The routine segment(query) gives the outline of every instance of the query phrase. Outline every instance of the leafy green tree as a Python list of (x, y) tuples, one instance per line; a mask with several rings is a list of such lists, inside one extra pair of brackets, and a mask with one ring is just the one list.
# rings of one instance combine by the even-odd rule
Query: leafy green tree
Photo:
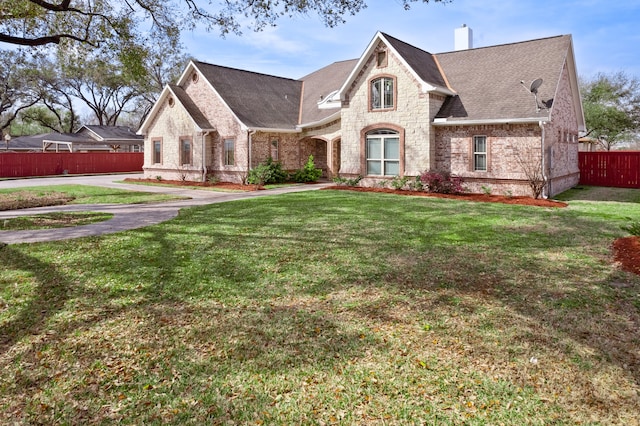
[(640, 80), (621, 72), (613, 74), (598, 74), (595, 78), (581, 82), (581, 93), (583, 101), (583, 107), (587, 129), (587, 135), (598, 142), (604, 149), (609, 150), (617, 143), (631, 139), (640, 129)]
[[(297, 15), (316, 14), (327, 26), (333, 27), (345, 21), (345, 15), (354, 15), (367, 7), (366, 0), (274, 0), (266, 1), (244, 0), (226, 0), (222, 3), (200, 0), (105, 0), (83, 1), (59, 0), (1, 0), (0, 5), (0, 42), (30, 46), (39, 46), (69, 42), (79, 42), (97, 46), (107, 43), (114, 47), (124, 44), (136, 43), (141, 46), (142, 33), (151, 41), (159, 37), (177, 41), (181, 30), (189, 30), (201, 25), (210, 30), (217, 28), (222, 35), (230, 33), (240, 34), (242, 30), (241, 22), (249, 21), (248, 27), (256, 31), (276, 25), (279, 19)], [(449, 3), (453, 0), (399, 0), (399, 4), (407, 10), (415, 2)]]
[(42, 99), (42, 93), (32, 72), (32, 68), (29, 63), (26, 55), (19, 51), (0, 51), (0, 137), (11, 124), (18, 116), (21, 111), (34, 105)]

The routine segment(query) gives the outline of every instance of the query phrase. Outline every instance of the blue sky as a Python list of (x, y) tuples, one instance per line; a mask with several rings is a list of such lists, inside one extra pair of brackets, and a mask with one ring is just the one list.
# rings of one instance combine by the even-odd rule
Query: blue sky
[(186, 52), (200, 61), (286, 77), (299, 78), (335, 61), (359, 58), (375, 34), (379, 30), (432, 53), (452, 51), (454, 47), (454, 29), (465, 24), (473, 30), (475, 48), (566, 34), (572, 34), (579, 76), (590, 77), (599, 72), (609, 73), (623, 71), (630, 75), (640, 77), (640, 1), (619, 1), (585, 0), (579, 1), (539, 0), (503, 1), (455, 0), (449, 4), (431, 3), (413, 3), (410, 11), (405, 11), (398, 0), (369, 0), (367, 9), (354, 16), (346, 16), (347, 22), (335, 28), (326, 28), (317, 16), (312, 15), (281, 19), (277, 27), (256, 33), (247, 28), (242, 36), (228, 36), (223, 40), (216, 31), (208, 33), (198, 30), (184, 34), (183, 39)]

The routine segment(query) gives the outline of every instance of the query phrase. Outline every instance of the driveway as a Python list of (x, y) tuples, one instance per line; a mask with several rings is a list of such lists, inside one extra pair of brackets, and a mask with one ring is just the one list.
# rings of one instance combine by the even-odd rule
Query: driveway
[(5, 211), (0, 211), (0, 220), (22, 216), (54, 212), (67, 212), (90, 211), (112, 213), (114, 217), (106, 221), (77, 227), (40, 230), (10, 231), (0, 231), (0, 243), (10, 244), (54, 241), (106, 234), (139, 228), (163, 222), (176, 217), (181, 208), (197, 206), (251, 198), (320, 189), (331, 184), (326, 183), (292, 186), (268, 190), (233, 193), (160, 186), (144, 186), (120, 182), (127, 178), (141, 178), (141, 174), (126, 174), (124, 175), (75, 176), (10, 180), (0, 181), (0, 189), (36, 186), (49, 186), (67, 184), (76, 184), (97, 186), (136, 191), (153, 192), (188, 197), (189, 199), (167, 202), (143, 204), (118, 204), (68, 205)]

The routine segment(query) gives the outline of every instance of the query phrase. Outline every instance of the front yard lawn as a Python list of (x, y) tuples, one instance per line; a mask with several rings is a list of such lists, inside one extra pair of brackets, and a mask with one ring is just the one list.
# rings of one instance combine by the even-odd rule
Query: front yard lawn
[(0, 189), (0, 211), (65, 204), (134, 204), (167, 201), (185, 198), (170, 195), (146, 192), (139, 192), (119, 189), (82, 185), (58, 185), (54, 186), (41, 186), (10, 189)]
[(631, 217), (640, 217), (640, 203), (630, 202), (569, 201), (569, 208), (558, 209), (343, 191), (312, 191), (211, 205), (182, 211), (178, 218), (162, 224), (111, 235), (52, 243), (12, 245), (0, 249), (0, 423), (47, 424), (518, 424), (637, 424), (640, 420), (640, 277), (620, 270), (612, 261), (611, 245)]

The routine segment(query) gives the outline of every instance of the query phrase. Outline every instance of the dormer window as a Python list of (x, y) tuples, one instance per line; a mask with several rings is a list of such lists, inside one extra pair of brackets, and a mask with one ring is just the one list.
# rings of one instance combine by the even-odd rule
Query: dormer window
[(371, 110), (394, 109), (394, 99), (395, 95), (394, 86), (394, 79), (390, 77), (381, 77), (371, 81), (371, 89), (370, 98)]

